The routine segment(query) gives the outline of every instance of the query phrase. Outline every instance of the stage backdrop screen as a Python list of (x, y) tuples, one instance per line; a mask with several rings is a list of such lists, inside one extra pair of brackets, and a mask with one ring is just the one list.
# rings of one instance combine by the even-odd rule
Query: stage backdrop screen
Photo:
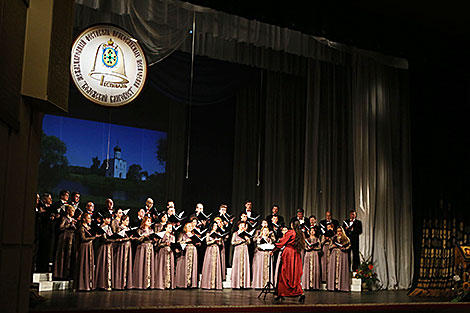
[(41, 141), (41, 154), (39, 172), (39, 193), (51, 192), (55, 201), (60, 190), (78, 191), (81, 195), (82, 208), (86, 201), (93, 201), (98, 209), (104, 205), (105, 199), (109, 197), (113, 199), (116, 207), (127, 208), (134, 208), (143, 207), (146, 197), (152, 197), (159, 208), (163, 205), (166, 177), (165, 170), (167, 150), (167, 133), (159, 131), (52, 115), (45, 115), (43, 121), (43, 131)]

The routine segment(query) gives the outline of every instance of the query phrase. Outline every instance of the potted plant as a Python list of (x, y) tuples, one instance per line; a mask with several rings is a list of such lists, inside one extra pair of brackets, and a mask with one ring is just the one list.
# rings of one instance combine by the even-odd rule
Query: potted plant
[(356, 278), (360, 278), (362, 283), (362, 289), (365, 290), (370, 290), (374, 287), (376, 286), (377, 282), (379, 282), (377, 275), (374, 271), (374, 267), (372, 263), (371, 256), (366, 259), (365, 260), (362, 254), (361, 255), (361, 263), (358, 269), (356, 270), (355, 275)]

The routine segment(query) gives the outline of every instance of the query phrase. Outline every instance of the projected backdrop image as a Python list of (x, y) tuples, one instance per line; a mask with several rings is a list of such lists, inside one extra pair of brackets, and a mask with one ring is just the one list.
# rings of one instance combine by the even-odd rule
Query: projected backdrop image
[(81, 203), (91, 200), (98, 206), (104, 205), (105, 199), (110, 197), (114, 200), (117, 207), (130, 208), (142, 207), (147, 196), (153, 197), (158, 207), (162, 206), (164, 201), (167, 133), (153, 130), (51, 115), (45, 115), (43, 122), (43, 130), (41, 142), (41, 152), (39, 178), (39, 192), (50, 192), (56, 196), (61, 189), (81, 192)]

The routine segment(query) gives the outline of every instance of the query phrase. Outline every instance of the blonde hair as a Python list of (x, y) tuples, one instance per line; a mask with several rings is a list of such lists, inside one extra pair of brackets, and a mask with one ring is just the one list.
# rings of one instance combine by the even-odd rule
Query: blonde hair
[(349, 243), (350, 240), (349, 239), (345, 233), (344, 229), (340, 226), (339, 225), (336, 229), (336, 233), (338, 229), (341, 229), (342, 234), (340, 238), (338, 238), (339, 243), (343, 245)]

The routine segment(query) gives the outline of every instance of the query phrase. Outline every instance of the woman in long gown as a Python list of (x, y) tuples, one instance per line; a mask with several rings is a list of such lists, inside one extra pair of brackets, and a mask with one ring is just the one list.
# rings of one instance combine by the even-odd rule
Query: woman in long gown
[(330, 248), (333, 236), (334, 236), (334, 228), (333, 224), (328, 224), (326, 228), (327, 229), (322, 239), (322, 247), (323, 253), (321, 257), (321, 274), (322, 282), (326, 282), (327, 284), (328, 276), (328, 272), (330, 256), (330, 252), (331, 252)]
[(120, 225), (121, 223), (121, 219), (123, 215), (123, 210), (119, 208), (117, 209), (116, 209), (114, 214), (114, 218), (111, 223), (111, 228), (113, 232), (114, 233), (120, 232), (119, 231)]
[(184, 249), (180, 252), (177, 258), (176, 265), (176, 276), (175, 274), (176, 286), (178, 288), (198, 288), (198, 257), (196, 245), (192, 243), (192, 237), (194, 234), (192, 231), (192, 225), (194, 224), (187, 222), (184, 227), (182, 232), (179, 236), (178, 243), (185, 245)]
[(321, 283), (320, 255), (321, 247), (321, 241), (317, 232), (315, 228), (311, 228), (309, 231), (309, 238), (306, 239), (306, 243), (304, 259), (303, 265), (302, 286), (307, 290), (319, 290)]
[(78, 228), (77, 236), (78, 254), (77, 252), (76, 271), (74, 281), (75, 289), (79, 291), (90, 291), (95, 289), (94, 268), (94, 257), (93, 240), (101, 235), (93, 236), (90, 225), (92, 221), (91, 217), (89, 213), (82, 214), (80, 224)]
[(213, 222), (213, 223), (210, 227), (211, 231), (207, 234), (205, 238), (207, 247), (205, 253), (202, 270), (201, 287), (203, 289), (222, 289), (222, 280), (223, 282), (222, 273), (222, 260), (225, 256), (220, 248), (223, 244), (223, 237), (217, 235), (219, 227), (217, 222)]
[(281, 266), (277, 285), (275, 290), (276, 300), (279, 300), (286, 296), (293, 297), (300, 296), (299, 301), (303, 303), (305, 300), (305, 296), (301, 286), (302, 266), (301, 252), (305, 245), (305, 238), (299, 227), (300, 223), (296, 220), (291, 223), (291, 229), (282, 237), (278, 243), (275, 243), (276, 248), (279, 249), (285, 247), (281, 257)]
[[(252, 287), (256, 289), (261, 289), (265, 287), (268, 282), (273, 282), (273, 277), (274, 265), (270, 264), (272, 261), (272, 257), (270, 252), (273, 249), (269, 250), (263, 249), (263, 244), (272, 244), (275, 242), (274, 235), (272, 234), (267, 226), (261, 228), (260, 232), (257, 237), (254, 238), (256, 245), (254, 256), (252, 270), (253, 268), (253, 278)], [(270, 270), (271, 266), (273, 268)]]
[(133, 289), (133, 258), (131, 244), (131, 239), (126, 233), (129, 229), (129, 224), (130, 220), (128, 215), (123, 215), (120, 219), (120, 225), (118, 226), (117, 233), (123, 238), (116, 239), (114, 245), (114, 275), (112, 285), (113, 289), (123, 290), (124, 289)]
[(155, 283), (154, 276), (154, 268), (155, 264), (154, 259), (154, 241), (150, 237), (154, 232), (150, 227), (152, 223), (151, 218), (145, 215), (142, 220), (140, 228), (136, 231), (140, 237), (136, 240), (137, 244), (136, 253), (134, 260), (133, 274), (133, 289), (145, 289), (154, 288)]
[(75, 209), (73, 206), (66, 204), (66, 216), (62, 217), (59, 225), (60, 233), (58, 241), (53, 275), (54, 278), (63, 279), (67, 280), (72, 278), (75, 258), (75, 248), (74, 246), (75, 242), (76, 220), (74, 219)]
[(251, 242), (250, 238), (246, 236), (242, 237), (239, 235), (246, 231), (248, 227), (246, 222), (240, 221), (238, 224), (238, 231), (233, 233), (231, 243), (234, 248), (233, 253), (232, 269), (231, 280), (231, 287), (234, 289), (238, 289), (251, 288), (251, 283), (250, 262), (248, 250), (248, 246)]
[(214, 221), (217, 225), (220, 232), (224, 233), (228, 233), (222, 237), (221, 240), (221, 244), (219, 245), (220, 249), (220, 253), (222, 272), (222, 280), (223, 282), (226, 278), (226, 247), (225, 242), (229, 240), (230, 236), (229, 232), (226, 232), (226, 227), (220, 217), (216, 217), (215, 216)]
[(158, 232), (164, 231), (165, 228), (167, 223), (168, 223), (168, 217), (167, 213), (164, 213), (160, 216), (159, 221), (160, 222), (155, 223), (154, 229), (155, 233), (160, 233)]
[(112, 288), (112, 279), (114, 270), (113, 253), (113, 240), (109, 238), (112, 237), (113, 233), (110, 225), (111, 223), (111, 216), (106, 211), (103, 215), (103, 222), (101, 227), (103, 231), (103, 235), (100, 240), (100, 245), (98, 249), (97, 256), (95, 275), (96, 288), (102, 289), (110, 291)]
[(173, 229), (173, 224), (168, 223), (165, 228), (165, 233), (163, 234), (163, 238), (160, 239), (158, 243), (158, 250), (156, 258), (155, 267), (155, 288), (160, 289), (175, 289), (175, 271), (174, 256), (173, 252), (171, 248), (171, 244), (175, 242), (175, 238), (172, 233)]
[(331, 251), (329, 264), (327, 289), (331, 291), (339, 290), (342, 291), (350, 291), (351, 277), (349, 269), (350, 267), (348, 257), (348, 250), (350, 247), (350, 240), (346, 235), (342, 227), (337, 227), (336, 234), (333, 238), (330, 248)]

